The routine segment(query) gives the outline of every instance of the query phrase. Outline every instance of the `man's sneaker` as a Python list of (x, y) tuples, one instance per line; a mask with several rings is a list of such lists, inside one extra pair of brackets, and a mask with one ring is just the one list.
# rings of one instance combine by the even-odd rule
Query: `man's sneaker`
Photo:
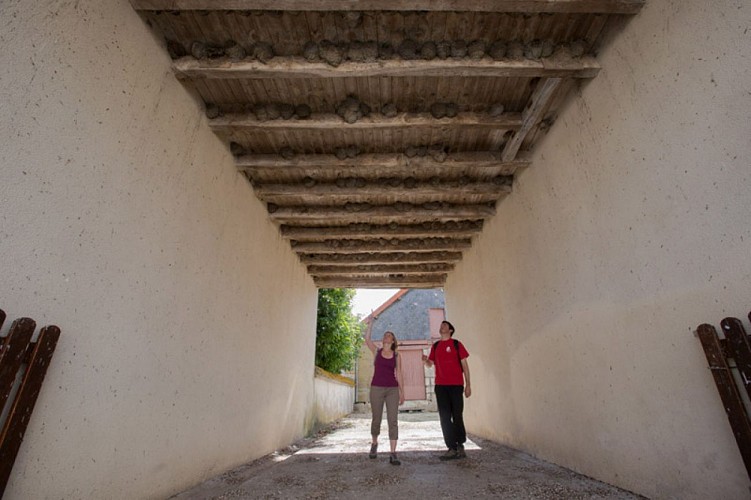
[(375, 444), (372, 444), (370, 449), (369, 456), (370, 459), (374, 459), (377, 458), (377, 447), (378, 447), (377, 443), (373, 443)]
[(391, 453), (389, 459), (389, 463), (392, 465), (397, 465), (395, 466), (401, 465), (401, 463), (398, 459), (396, 453)]
[(438, 458), (441, 460), (451, 460), (459, 458), (457, 450), (451, 449), (450, 449)]
[(466, 453), (464, 447), (464, 445), (460, 444), (459, 446), (458, 444), (457, 454), (457, 458), (466, 458)]

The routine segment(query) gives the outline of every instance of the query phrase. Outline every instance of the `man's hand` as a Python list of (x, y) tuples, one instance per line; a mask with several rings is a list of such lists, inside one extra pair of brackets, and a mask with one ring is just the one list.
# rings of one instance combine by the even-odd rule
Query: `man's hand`
[(471, 387), (468, 385), (467, 384), (464, 391), (465, 397), (469, 398), (471, 396), (472, 390), (471, 392)]
[(429, 368), (433, 366), (433, 362), (429, 360), (428, 356), (424, 354), (422, 356), (422, 360), (425, 366), (429, 367)]

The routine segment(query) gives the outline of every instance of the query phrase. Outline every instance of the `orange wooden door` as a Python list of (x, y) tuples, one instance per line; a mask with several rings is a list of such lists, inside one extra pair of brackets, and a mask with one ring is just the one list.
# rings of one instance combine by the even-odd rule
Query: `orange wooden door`
[(404, 383), (405, 400), (426, 400), (424, 371), (422, 360), (422, 348), (409, 349), (406, 345), (404, 349), (400, 346), (399, 352), (402, 357), (402, 368)]

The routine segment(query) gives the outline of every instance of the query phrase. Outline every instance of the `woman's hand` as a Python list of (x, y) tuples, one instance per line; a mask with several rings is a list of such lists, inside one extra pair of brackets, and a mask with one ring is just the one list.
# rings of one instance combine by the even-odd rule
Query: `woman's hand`
[(405, 402), (405, 398), (404, 394), (402, 390), (400, 390), (399, 393), (399, 405), (403, 405)]

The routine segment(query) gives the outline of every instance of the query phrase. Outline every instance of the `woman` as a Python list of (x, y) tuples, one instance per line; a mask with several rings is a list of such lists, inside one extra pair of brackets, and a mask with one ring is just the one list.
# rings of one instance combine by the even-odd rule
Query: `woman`
[(378, 437), (380, 433), (384, 402), (386, 406), (390, 445), (390, 453), (389, 462), (393, 465), (400, 465), (396, 452), (398, 436), (398, 406), (404, 403), (404, 398), (401, 360), (397, 353), (397, 340), (393, 332), (387, 331), (383, 334), (382, 348), (378, 349), (376, 345), (371, 339), (371, 323), (366, 331), (365, 343), (374, 355), (374, 373), (370, 390), (370, 400), (372, 412), (372, 420), (371, 427), (372, 443), (369, 455), (371, 459), (377, 458)]

